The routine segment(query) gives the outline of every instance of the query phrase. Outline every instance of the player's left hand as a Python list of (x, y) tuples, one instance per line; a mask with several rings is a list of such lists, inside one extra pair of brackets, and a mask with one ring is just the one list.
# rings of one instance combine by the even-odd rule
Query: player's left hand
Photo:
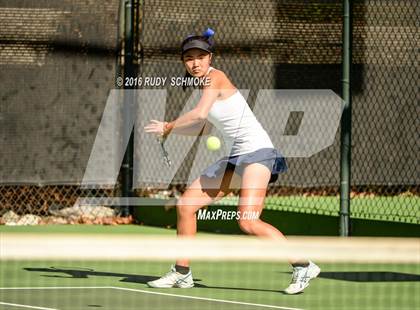
[(149, 124), (144, 127), (145, 132), (155, 134), (159, 137), (163, 137), (165, 134), (165, 126), (167, 122), (164, 122), (156, 120), (151, 120)]

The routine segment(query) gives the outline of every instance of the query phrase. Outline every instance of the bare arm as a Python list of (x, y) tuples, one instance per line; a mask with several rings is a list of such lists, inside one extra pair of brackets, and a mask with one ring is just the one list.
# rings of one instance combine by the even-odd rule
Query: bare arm
[(182, 128), (174, 128), (171, 132), (171, 133), (176, 134), (190, 136), (202, 136), (209, 135), (213, 127), (211, 123), (210, 122), (206, 120), (188, 127)]
[(199, 102), (195, 108), (188, 112), (182, 115), (175, 120), (166, 124), (165, 129), (165, 133), (168, 133), (174, 130), (183, 130), (181, 129), (197, 126), (202, 126), (206, 123), (207, 116), (213, 104), (216, 100), (218, 95), (218, 90), (212, 89), (204, 89), (203, 94)]
[(212, 72), (209, 74), (210, 80), (210, 85), (203, 87), (203, 93), (198, 103), (195, 108), (181, 116), (175, 120), (166, 124), (165, 127), (165, 134), (169, 134), (173, 130), (188, 127), (192, 125), (201, 124), (206, 121), (208, 114), (213, 104), (217, 99), (219, 95), (220, 91), (220, 84), (222, 83), (221, 79), (219, 75)]
[[(202, 135), (210, 133), (210, 125), (206, 126), (208, 114), (212, 106), (217, 99), (220, 93), (221, 86), (224, 80), (224, 75), (216, 72), (210, 72), (209, 76), (210, 78), (210, 85), (203, 87), (203, 93), (197, 105), (193, 109), (177, 118), (177, 119), (171, 122), (163, 122), (156, 120), (151, 120), (151, 123), (145, 126), (145, 131), (149, 133), (154, 133), (162, 136), (166, 136), (171, 132), (188, 135)], [(207, 128), (202, 132), (203, 126)]]

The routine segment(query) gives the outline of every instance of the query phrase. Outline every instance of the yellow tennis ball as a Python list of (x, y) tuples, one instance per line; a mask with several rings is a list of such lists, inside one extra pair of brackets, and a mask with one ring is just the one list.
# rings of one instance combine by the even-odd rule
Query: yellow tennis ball
[(216, 151), (216, 150), (220, 149), (221, 145), (221, 142), (219, 138), (215, 136), (210, 136), (209, 138), (208, 136), (206, 143), (208, 150), (212, 151)]

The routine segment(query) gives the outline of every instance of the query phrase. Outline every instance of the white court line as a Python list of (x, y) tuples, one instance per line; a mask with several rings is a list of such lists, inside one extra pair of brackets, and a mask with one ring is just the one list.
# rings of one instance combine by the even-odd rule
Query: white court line
[(200, 297), (193, 296), (181, 295), (166, 293), (148, 291), (146, 290), (134, 289), (119, 287), (111, 287), (118, 290), (132, 291), (135, 292), (139, 292), (147, 294), (151, 294), (167, 296), (182, 298), (208, 301), (233, 304), (244, 305), (259, 307), (288, 310), (302, 310), (304, 309), (296, 308), (284, 307), (271, 305), (261, 304), (250, 303), (244, 302), (226, 300), (220, 299), (216, 299)]
[(71, 286), (69, 287), (0, 287), (0, 290), (45, 290), (52, 289), (50, 290), (57, 289), (104, 289), (109, 288), (107, 289), (112, 289), (115, 287), (107, 286)]
[(26, 305), (20, 304), (8, 303), (4, 302), (0, 302), (0, 305), (4, 305), (17, 307), (24, 308), (38, 309), (43, 310), (56, 310), (58, 309), (52, 308), (41, 307)]
[[(264, 308), (278, 309), (289, 310), (304, 310), (299, 308), (284, 307), (280, 306), (261, 304), (243, 302), (227, 300), (220, 299), (216, 299), (201, 297), (184, 295), (170, 294), (171, 293), (154, 292), (146, 290), (134, 289), (119, 287), (109, 286), (91, 287), (79, 286), (81, 287), (75, 286), (77, 287), (10, 287), (0, 288), (0, 290), (20, 290), (18, 289), (27, 290), (34, 290), (51, 289), (49, 290), (58, 289), (111, 289), (127, 291), (138, 292), (148, 294), (166, 296), (188, 299), (192, 299), (199, 300), (216, 302), (223, 303), (227, 303), (241, 305), (252, 306)], [(50, 309), (48, 308), (37, 308), (40, 309)]]

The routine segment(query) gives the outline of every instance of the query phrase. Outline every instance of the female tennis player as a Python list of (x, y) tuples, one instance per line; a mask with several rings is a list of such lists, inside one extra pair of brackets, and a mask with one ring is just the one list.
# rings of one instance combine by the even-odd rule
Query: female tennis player
[[(219, 160), (205, 170), (200, 177), (191, 183), (178, 201), (177, 206), (177, 235), (190, 238), (196, 234), (196, 212), (203, 207), (226, 195), (236, 188), (240, 188), (240, 196), (238, 208), (239, 214), (261, 214), (268, 184), (277, 180), (278, 174), (287, 170), (285, 159), (274, 147), (268, 135), (256, 118), (242, 95), (223, 72), (211, 67), (214, 30), (208, 29), (202, 35), (190, 36), (183, 41), (181, 47), (181, 57), (186, 70), (186, 75), (201, 78), (209, 78), (209, 83), (201, 88), (201, 97), (195, 108), (171, 122), (152, 120), (145, 128), (146, 132), (165, 137), (171, 133), (207, 135), (213, 125), (222, 133), (225, 145), (230, 151), (230, 155)], [(187, 259), (177, 261), (168, 273), (157, 280), (148, 282), (148, 286), (156, 288), (189, 288), (194, 286), (193, 277)], [(292, 281), (284, 293), (293, 294), (301, 292), (309, 285), (309, 281), (319, 274), (320, 268), (309, 260), (290, 261), (293, 268)], [(241, 230), (248, 234), (264, 237), (286, 239), (278, 229), (258, 218), (249, 220), (241, 217), (238, 221)]]

